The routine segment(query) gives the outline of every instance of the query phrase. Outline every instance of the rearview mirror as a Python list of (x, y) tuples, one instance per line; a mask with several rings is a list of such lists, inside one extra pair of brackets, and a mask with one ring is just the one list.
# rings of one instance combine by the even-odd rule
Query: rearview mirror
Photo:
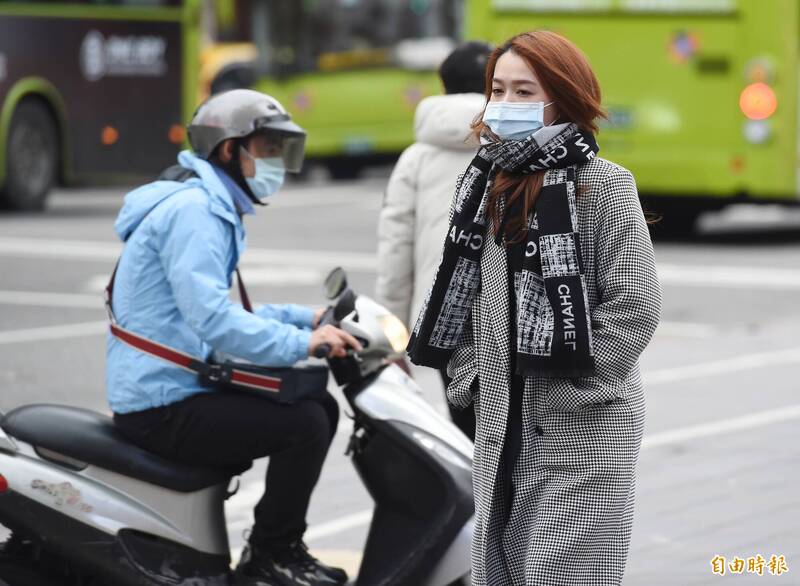
[(347, 280), (345, 271), (340, 267), (336, 267), (329, 273), (324, 282), (324, 286), (326, 297), (329, 299), (334, 299), (340, 295), (347, 287)]

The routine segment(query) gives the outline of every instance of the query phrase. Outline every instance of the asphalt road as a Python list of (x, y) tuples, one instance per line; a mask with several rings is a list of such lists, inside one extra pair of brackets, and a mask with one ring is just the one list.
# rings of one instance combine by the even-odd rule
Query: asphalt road
[[(798, 394), (800, 303), (800, 212), (776, 208), (739, 208), (703, 218), (701, 235), (689, 240), (656, 243), (656, 252), (665, 295), (663, 322), (642, 360), (647, 385), (648, 421), (640, 464), (635, 525), (625, 584), (632, 586), (712, 584), (718, 582), (800, 584), (800, 503), (796, 486), (800, 480), (800, 400)], [(0, 215), (0, 410), (32, 402), (68, 403), (104, 411), (104, 314), (100, 295), (120, 248), (112, 230), (124, 189), (83, 189), (57, 192), (46, 214)], [(308, 183), (289, 185), (266, 210), (247, 220), (249, 247), (242, 266), (253, 299), (266, 302), (324, 303), (320, 284), (330, 267), (344, 266), (356, 291), (372, 293), (375, 276), (376, 221), (386, 177), (379, 173), (360, 181), (331, 184), (317, 177)], [(372, 502), (343, 454), (347, 437), (346, 424), (340, 430), (312, 503), (308, 541), (320, 557), (356, 568), (367, 530)], [(232, 548), (239, 548), (260, 491), (266, 461), (260, 461), (244, 476), (240, 492), (226, 504)], [(714, 556), (746, 559), (760, 554), (765, 560), (762, 577), (746, 568), (738, 576), (727, 567), (724, 579), (711, 573)], [(436, 374), (421, 369), (416, 375), (428, 398), (441, 410), (445, 409)], [(784, 555), (790, 573), (770, 575), (769, 562), (772, 555)]]

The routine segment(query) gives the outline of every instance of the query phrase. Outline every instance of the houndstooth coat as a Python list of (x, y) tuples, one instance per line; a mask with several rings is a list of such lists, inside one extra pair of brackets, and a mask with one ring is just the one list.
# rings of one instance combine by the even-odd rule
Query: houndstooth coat
[(513, 501), (504, 503), (503, 473), (499, 473), (509, 407), (509, 316), (505, 249), (487, 237), (481, 260), (481, 285), (462, 339), (447, 368), (453, 380), (447, 391), (448, 401), (463, 408), (474, 400), (477, 420), (474, 461), (475, 529), (472, 551), (473, 585), (608, 586), (621, 584), (629, 545), (634, 507), (635, 468), (643, 432), (645, 405), (638, 359), (655, 331), (660, 316), (661, 294), (656, 272), (653, 250), (632, 175), (626, 169), (597, 157), (578, 168), (578, 185), (584, 188), (577, 201), (581, 248), (584, 263), (597, 369), (597, 376), (573, 379), (525, 378), (521, 450), (513, 472)]

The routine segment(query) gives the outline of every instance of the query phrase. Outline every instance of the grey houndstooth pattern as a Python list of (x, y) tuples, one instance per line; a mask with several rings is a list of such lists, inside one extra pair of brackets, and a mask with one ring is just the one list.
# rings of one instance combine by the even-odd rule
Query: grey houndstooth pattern
[(636, 464), (644, 428), (644, 393), (637, 360), (651, 339), (660, 317), (661, 295), (652, 246), (632, 175), (623, 168), (597, 157), (578, 169), (578, 185), (586, 188), (576, 202), (598, 375), (574, 379), (526, 378), (521, 452), (513, 472), (513, 501), (505, 504), (503, 481), (498, 472), (506, 430), (509, 391), (508, 300), (505, 250), (489, 239), (481, 257), (482, 282), (469, 321), (447, 368), (453, 380), (447, 392), (450, 403), (464, 407), (474, 400), (477, 419), (474, 463), (475, 531), (472, 552), (473, 585), (580, 586), (610, 586), (622, 583), (632, 526)]

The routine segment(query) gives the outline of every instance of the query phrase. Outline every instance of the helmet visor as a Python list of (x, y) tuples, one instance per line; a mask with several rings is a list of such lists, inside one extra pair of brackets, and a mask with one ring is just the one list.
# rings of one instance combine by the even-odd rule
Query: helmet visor
[(294, 132), (278, 131), (271, 129), (263, 129), (254, 135), (255, 147), (254, 155), (261, 156), (281, 156), (286, 171), (296, 173), (301, 171), (304, 159), (305, 132)]
[(288, 135), (284, 138), (283, 142), (281, 155), (286, 169), (289, 172), (296, 173), (301, 172), (304, 160), (305, 134), (300, 135)]

